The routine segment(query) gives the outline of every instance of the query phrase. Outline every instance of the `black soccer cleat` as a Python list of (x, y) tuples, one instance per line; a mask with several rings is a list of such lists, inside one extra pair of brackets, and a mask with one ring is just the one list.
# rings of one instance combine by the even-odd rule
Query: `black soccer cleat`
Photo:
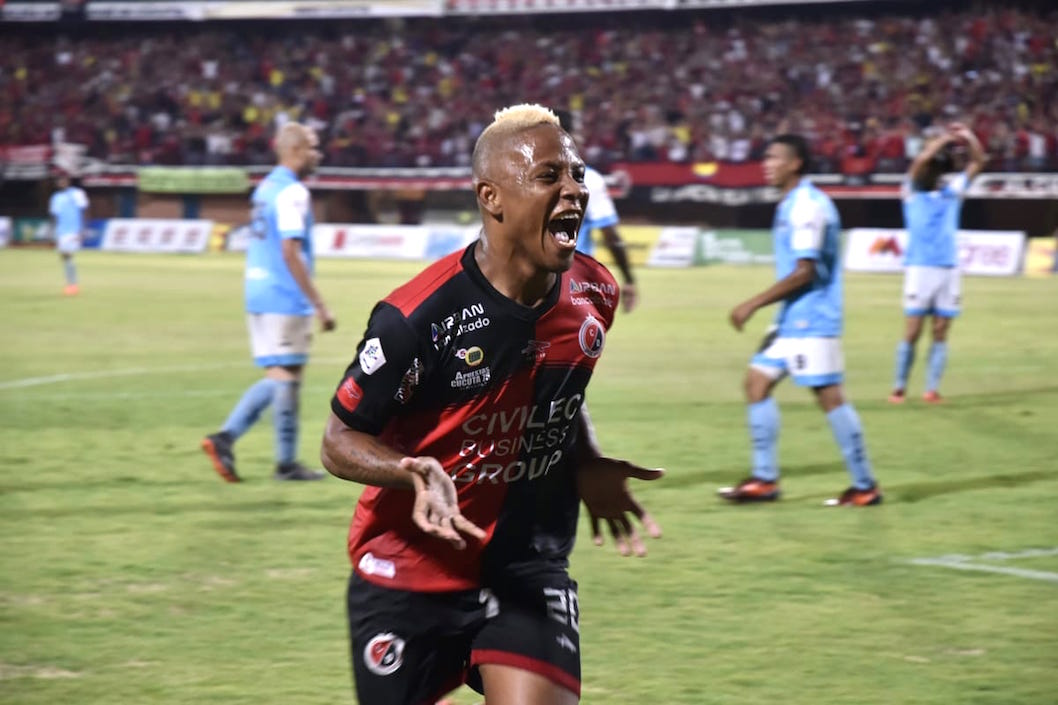
[(324, 479), (327, 473), (320, 471), (316, 471), (308, 468), (297, 461), (278, 464), (273, 478), (278, 481), (315, 481)]
[(229, 433), (222, 431), (217, 433), (208, 435), (201, 441), (201, 447), (210, 459), (215, 470), (221, 478), (230, 483), (236, 483), (242, 481), (235, 470), (235, 459), (233, 449), (234, 442)]

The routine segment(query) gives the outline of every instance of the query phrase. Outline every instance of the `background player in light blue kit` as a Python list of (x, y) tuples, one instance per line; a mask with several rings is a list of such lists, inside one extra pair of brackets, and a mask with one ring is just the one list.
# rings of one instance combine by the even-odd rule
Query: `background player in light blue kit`
[[(953, 318), (959, 315), (961, 306), (961, 285), (957, 254), (957, 233), (962, 202), (970, 182), (984, 168), (986, 156), (974, 133), (964, 125), (954, 124), (943, 134), (931, 140), (915, 158), (909, 168), (903, 186), (903, 206), (905, 225), (909, 234), (903, 295), (903, 303), (906, 320), (904, 336), (897, 347), (893, 390), (889, 398), (891, 403), (903, 403), (908, 379), (925, 316), (932, 316), (932, 344), (929, 352), (926, 389), (922, 398), (929, 403), (939, 403), (941, 399), (938, 389), (947, 361), (947, 335)], [(963, 140), (969, 148), (969, 160), (964, 170), (944, 185), (939, 182), (942, 175), (955, 169), (951, 147)]]
[(53, 230), (57, 249), (63, 262), (65, 279), (64, 295), (71, 296), (79, 293), (76, 267), (72, 256), (81, 248), (84, 226), (84, 213), (90, 204), (83, 189), (72, 185), (69, 175), (61, 171), (56, 179), (58, 190), (50, 197), (49, 212), (53, 219)]
[(299, 425), (299, 394), (303, 367), (307, 362), (314, 313), (323, 332), (334, 329), (335, 321), (312, 281), (313, 267), (312, 225), (313, 219), (309, 190), (298, 180), (313, 172), (321, 160), (316, 132), (298, 123), (286, 123), (274, 140), (279, 163), (257, 187), (252, 195), (252, 235), (248, 245), (245, 276), (245, 296), (248, 325), (255, 364), (265, 369), (265, 377), (246, 390), (219, 432), (206, 436), (201, 444), (220, 476), (228, 482), (238, 482), (233, 450), (234, 441), (247, 431), (270, 404), (274, 404), (277, 467), (273, 478), (280, 480), (319, 480), (326, 474), (306, 468), (296, 460)]
[(775, 137), (767, 148), (764, 161), (765, 178), (784, 195), (776, 211), (773, 228), (777, 283), (733, 308), (729, 320), (739, 332), (757, 309), (781, 301), (774, 325), (750, 364), (745, 380), (749, 425), (753, 448), (753, 474), (735, 487), (720, 488), (720, 497), (735, 502), (771, 501), (780, 497), (777, 446), (780, 424), (779, 409), (770, 392), (789, 373), (797, 385), (811, 388), (826, 417), (844, 457), (853, 484), (838, 497), (827, 501), (827, 505), (862, 506), (881, 504), (882, 498), (867, 456), (860, 419), (843, 394), (843, 358), (840, 341), (843, 321), (842, 283), (839, 254), (841, 222), (833, 202), (804, 177), (810, 163), (807, 142), (798, 135), (785, 134)]

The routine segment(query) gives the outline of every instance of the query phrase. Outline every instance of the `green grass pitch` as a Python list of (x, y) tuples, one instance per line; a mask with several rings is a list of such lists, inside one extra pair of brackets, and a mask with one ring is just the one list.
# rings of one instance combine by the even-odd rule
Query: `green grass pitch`
[[(741, 387), (743, 370), (772, 314), (762, 311), (740, 335), (725, 322), (729, 307), (771, 282), (766, 267), (641, 271), (642, 307), (617, 319), (588, 395), (606, 452), (668, 470), (663, 481), (635, 488), (666, 531), (645, 559), (620, 558), (609, 544), (599, 549), (582, 537), (571, 563), (581, 587), (584, 702), (590, 705), (1053, 705), (1058, 695), (1058, 380), (1058, 280), (964, 278), (965, 313), (954, 325), (942, 407), (920, 403), (926, 343), (921, 343), (907, 405), (887, 405), (894, 347), (902, 326), (899, 276), (855, 275), (846, 277), (846, 389), (862, 417), (870, 456), (887, 497), (881, 508), (825, 509), (821, 502), (849, 484), (830, 432), (807, 392), (786, 383), (779, 389), (784, 500), (772, 506), (729, 507), (715, 499), (715, 488), (745, 476), (749, 454)], [(243, 485), (222, 484), (197, 446), (202, 435), (216, 429), (245, 387), (259, 376), (249, 360), (241, 303), (241, 258), (233, 255), (151, 256), (80, 253), (81, 296), (62, 298), (60, 265), (53, 252), (0, 250), (0, 702), (5, 705), (352, 704), (343, 599), (348, 563), (344, 551), (347, 522), (360, 488), (332, 479), (305, 487), (271, 482), (271, 423), (267, 417), (236, 446)], [(319, 262), (319, 284), (339, 320), (337, 332), (317, 336), (302, 395), (302, 459), (315, 463), (330, 394), (359, 339), (372, 305), (422, 265), (334, 260)], [(465, 688), (453, 697), (462, 705), (481, 701)]]

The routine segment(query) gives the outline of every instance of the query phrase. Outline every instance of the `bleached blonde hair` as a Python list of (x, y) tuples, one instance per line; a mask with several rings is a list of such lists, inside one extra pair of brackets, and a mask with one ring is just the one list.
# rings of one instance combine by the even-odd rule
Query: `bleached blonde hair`
[(505, 138), (511, 135), (542, 124), (552, 124), (560, 128), (559, 118), (549, 109), (538, 104), (525, 103), (511, 106), (496, 111), (492, 122), (482, 131), (475, 144), (472, 159), (473, 176), (476, 181), (483, 176), (489, 153), (500, 138)]

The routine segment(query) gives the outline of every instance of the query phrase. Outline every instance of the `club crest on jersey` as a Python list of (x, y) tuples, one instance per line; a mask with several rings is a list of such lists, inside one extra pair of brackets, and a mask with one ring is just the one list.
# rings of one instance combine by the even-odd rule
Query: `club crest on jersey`
[(583, 353), (590, 358), (598, 358), (603, 350), (605, 338), (605, 330), (602, 324), (595, 317), (588, 315), (585, 319), (580, 328), (578, 338)]
[(392, 633), (380, 633), (373, 637), (364, 648), (363, 656), (366, 667), (373, 673), (383, 676), (392, 674), (400, 668), (403, 662), (403, 651), (405, 647), (405, 641)]
[(370, 375), (382, 367), (386, 363), (386, 358), (379, 338), (375, 337), (366, 341), (362, 350), (359, 355), (359, 360), (361, 368), (365, 374)]

